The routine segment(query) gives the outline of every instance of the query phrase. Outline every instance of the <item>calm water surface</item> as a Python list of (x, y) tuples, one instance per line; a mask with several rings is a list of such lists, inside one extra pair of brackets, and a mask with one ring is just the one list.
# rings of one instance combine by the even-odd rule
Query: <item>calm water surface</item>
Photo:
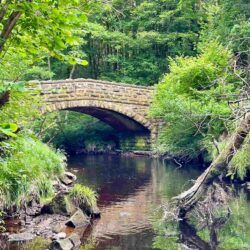
[(69, 160), (69, 170), (75, 173), (78, 178), (78, 182), (91, 187), (99, 194), (98, 205), (101, 211), (101, 219), (94, 221), (85, 238), (96, 240), (96, 245), (95, 249), (102, 250), (110, 249), (123, 250), (137, 250), (152, 249), (152, 240), (154, 236), (152, 225), (152, 219), (160, 208), (162, 204), (191, 185), (190, 180), (198, 176), (200, 172), (194, 168), (177, 168), (175, 165), (165, 164), (161, 161), (144, 157), (135, 158), (120, 156), (80, 156), (74, 157)]

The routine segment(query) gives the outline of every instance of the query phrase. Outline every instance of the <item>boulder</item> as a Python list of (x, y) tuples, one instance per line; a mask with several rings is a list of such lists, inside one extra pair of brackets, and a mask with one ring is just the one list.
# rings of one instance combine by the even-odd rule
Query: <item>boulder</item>
[(66, 225), (70, 227), (77, 228), (82, 227), (87, 228), (88, 224), (89, 226), (90, 221), (88, 217), (79, 209), (77, 209), (77, 210), (65, 224)]
[(60, 181), (64, 184), (68, 186), (73, 184), (73, 183), (77, 178), (75, 175), (69, 172), (65, 172), (60, 178)]
[(25, 232), (21, 233), (9, 235), (8, 241), (11, 242), (22, 242), (29, 241), (33, 240), (36, 236), (35, 234), (27, 233), (28, 232)]
[(67, 238), (66, 237), (66, 233), (65, 232), (61, 232), (59, 233), (55, 235), (54, 235), (52, 239), (55, 240), (59, 240)]
[(72, 234), (68, 237), (71, 241), (75, 248), (81, 245), (81, 240), (79, 235), (75, 233)]
[(78, 180), (77, 179), (76, 175), (72, 174), (74, 173), (69, 172), (65, 172), (65, 175), (70, 179), (74, 181)]
[(73, 214), (76, 210), (75, 206), (72, 203), (68, 198), (68, 197), (61, 193), (58, 193), (49, 204), (44, 205), (42, 209), (41, 208), (41, 213), (55, 214), (66, 215), (66, 216), (69, 215)]
[(70, 239), (66, 238), (67, 239), (57, 240), (53, 241), (51, 245), (51, 248), (49, 249), (54, 250), (70, 250), (74, 248), (74, 246)]
[(98, 207), (96, 206), (95, 206), (91, 208), (90, 211), (91, 218), (100, 218), (101, 217), (101, 213)]
[(52, 232), (57, 234), (61, 232), (65, 229), (65, 224), (63, 223), (56, 223), (52, 225), (51, 226)]

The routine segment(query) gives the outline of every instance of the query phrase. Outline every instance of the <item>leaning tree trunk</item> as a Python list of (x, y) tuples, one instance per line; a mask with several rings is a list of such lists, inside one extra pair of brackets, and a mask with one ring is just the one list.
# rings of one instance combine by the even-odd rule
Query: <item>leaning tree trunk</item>
[(244, 141), (250, 130), (250, 113), (247, 113), (230, 139), (228, 145), (224, 149), (206, 170), (203, 174), (199, 176), (192, 187), (188, 190), (182, 193), (178, 196), (173, 199), (177, 201), (177, 203), (179, 210), (179, 217), (184, 218), (189, 210), (190, 211), (197, 202), (205, 192), (208, 186), (220, 175), (225, 175), (227, 171), (229, 163), (237, 151), (242, 145)]

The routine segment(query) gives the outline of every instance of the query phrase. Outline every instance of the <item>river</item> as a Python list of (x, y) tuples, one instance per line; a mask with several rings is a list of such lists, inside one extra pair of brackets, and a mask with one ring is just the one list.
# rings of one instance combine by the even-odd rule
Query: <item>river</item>
[(80, 156), (74, 157), (69, 160), (69, 170), (76, 174), (80, 183), (89, 186), (98, 192), (99, 197), (98, 200), (98, 205), (101, 211), (101, 219), (94, 221), (85, 236), (87, 240), (92, 239), (96, 242), (94, 249), (103, 250), (107, 249), (126, 250), (137, 250), (152, 249), (152, 242), (155, 235), (152, 224), (154, 218), (162, 205), (181, 191), (191, 185), (190, 180), (194, 179), (201, 171), (196, 168), (179, 168), (175, 165), (165, 164), (162, 161), (145, 157), (140, 157), (136, 158), (121, 156), (99, 155), (101, 156)]
[[(169, 204), (170, 199), (178, 194), (192, 185), (192, 181), (203, 171), (197, 166), (182, 167), (157, 159), (153, 159), (146, 157), (133, 157), (114, 155), (79, 155), (70, 158), (68, 162), (68, 170), (77, 175), (77, 181), (82, 184), (90, 187), (98, 192), (98, 205), (101, 211), (101, 218), (93, 220), (91, 224), (84, 233), (82, 250), (145, 250), (149, 249), (160, 250), (173, 250), (188, 249), (180, 247), (180, 243), (184, 240), (194, 242), (198, 244), (196, 248), (188, 248), (192, 249), (211, 250), (209, 249), (227, 250), (233, 250), (250, 249), (250, 193), (242, 189), (230, 187), (233, 199), (229, 202), (231, 214), (226, 223), (221, 227), (215, 230), (218, 238), (218, 243), (215, 248), (210, 248), (211, 240), (209, 231), (205, 228), (199, 230), (198, 232), (194, 231), (192, 226), (181, 223), (162, 221), (163, 210), (161, 209), (164, 204)], [(25, 249), (25, 250), (46, 249), (41, 247), (23, 248), (15, 245), (7, 249), (14, 250)], [(216, 212), (220, 219), (222, 212), (220, 209)], [(7, 228), (11, 232), (11, 227)], [(171, 236), (166, 238), (166, 234)]]

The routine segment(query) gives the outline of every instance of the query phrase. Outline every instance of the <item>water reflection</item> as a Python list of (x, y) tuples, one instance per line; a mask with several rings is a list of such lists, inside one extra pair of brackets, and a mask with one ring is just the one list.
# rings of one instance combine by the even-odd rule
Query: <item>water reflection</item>
[(70, 170), (75, 172), (78, 177), (78, 181), (95, 189), (99, 195), (99, 205), (102, 215), (100, 220), (95, 222), (89, 230), (88, 237), (98, 240), (96, 249), (134, 249), (138, 250), (143, 249), (152, 249), (152, 240), (154, 236), (152, 228), (151, 218), (153, 213), (161, 204), (169, 199), (191, 184), (187, 181), (194, 178), (200, 173), (193, 168), (177, 170), (175, 166), (167, 165), (166, 167), (160, 160), (145, 158), (133, 158), (118, 156), (78, 156), (69, 161)]

